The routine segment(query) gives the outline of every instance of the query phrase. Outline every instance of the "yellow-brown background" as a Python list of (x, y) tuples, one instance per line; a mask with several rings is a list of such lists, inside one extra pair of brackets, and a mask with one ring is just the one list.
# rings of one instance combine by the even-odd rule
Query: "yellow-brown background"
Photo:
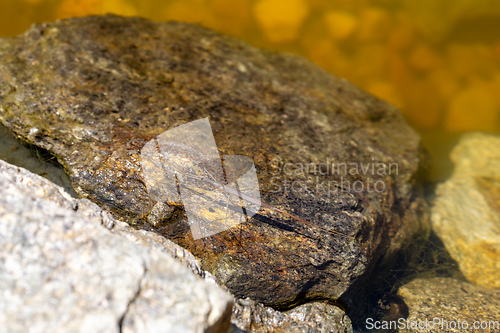
[(242, 39), (254, 45), (303, 55), (337, 76), (345, 77), (362, 88), (400, 107), (410, 123), (422, 133), (426, 145), (434, 156), (436, 162), (431, 179), (441, 179), (450, 171), (445, 156), (461, 132), (474, 131), (500, 132), (500, 1), (496, 0), (253, 0), (152, 0), (148, 1), (130, 0), (0, 0), (0, 36), (9, 37), (19, 35), (33, 23), (51, 21), (59, 18), (109, 13), (143, 16), (157, 21), (174, 20), (197, 23)]

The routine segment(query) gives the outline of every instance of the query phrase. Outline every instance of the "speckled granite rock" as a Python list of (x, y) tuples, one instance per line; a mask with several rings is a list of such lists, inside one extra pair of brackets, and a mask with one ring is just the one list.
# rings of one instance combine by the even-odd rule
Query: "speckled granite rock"
[[(214, 284), (204, 281), (165, 252), (170, 252), (149, 240), (145, 241), (140, 233), (135, 231), (128, 233), (126, 224), (116, 221), (90, 201), (73, 199), (59, 187), (38, 176), (0, 160), (0, 185), (2, 192), (0, 199), (0, 291), (0, 331), (11, 332), (226, 332), (229, 326), (233, 298)], [(115, 234), (103, 227), (102, 223), (115, 230)], [(178, 253), (188, 260), (187, 255), (179, 249)], [(126, 239), (120, 235), (127, 235), (133, 242)], [(179, 248), (172, 243), (171, 249)]]
[[(498, 315), (500, 307), (500, 291), (488, 289), (450, 278), (438, 278), (422, 279), (418, 278), (399, 288), (398, 294), (402, 296), (409, 308), (408, 322), (422, 323), (426, 320), (431, 322), (436, 318), (436, 326), (423, 325), (417, 329), (412, 329), (410, 324), (399, 332), (500, 332), (500, 319)], [(474, 322), (483, 322), (484, 327), (473, 329)], [(468, 329), (464, 326), (467, 321)]]
[[(301, 305), (285, 312), (280, 312), (256, 303), (249, 299), (239, 300), (234, 305), (232, 323), (245, 332), (265, 333), (269, 332), (278, 333), (344, 333), (353, 332), (350, 319), (342, 310), (334, 305), (328, 304), (324, 302), (313, 302)], [(243, 332), (237, 329), (232, 332), (237, 333)]]
[(456, 169), (450, 179), (438, 186), (436, 193), (437, 197), (433, 204), (432, 213), (432, 222), (433, 228), (443, 242), (453, 258), (458, 262), (461, 272), (471, 282), (490, 288), (500, 288), (500, 141), (500, 137), (477, 133), (465, 134), (453, 151), (451, 157)]
[[(163, 227), (155, 231), (175, 240), (199, 258), (204, 269), (210, 271), (239, 298), (250, 297), (259, 302), (281, 308), (289, 307), (309, 299), (338, 299), (341, 295), (362, 304), (357, 296), (374, 265), (383, 259), (389, 264), (393, 254), (427, 228), (418, 216), (424, 202), (416, 185), (421, 163), (419, 139), (396, 108), (360, 90), (345, 80), (334, 77), (301, 57), (263, 51), (201, 27), (180, 23), (155, 23), (144, 19), (104, 16), (64, 20), (51, 24), (35, 25), (18, 38), (0, 40), (0, 121), (23, 139), (53, 153), (69, 173), (77, 193), (98, 203), (131, 224), (148, 228), (148, 219)], [(218, 147), (223, 154), (250, 156), (256, 165), (262, 200), (323, 228), (312, 227), (287, 216), (263, 210), (237, 230), (229, 230), (202, 240), (193, 240), (185, 220), (155, 221), (164, 216), (180, 216), (156, 211), (155, 203), (147, 193), (139, 161), (140, 148), (167, 129), (209, 116)], [(278, 172), (286, 163), (306, 165), (328, 163), (352, 164), (360, 169), (356, 172), (338, 173)], [(377, 163), (393, 165), (393, 169), (362, 171)], [(308, 188), (286, 190), (284, 186), (299, 182)], [(334, 229), (357, 239), (330, 234), (323, 229)]]

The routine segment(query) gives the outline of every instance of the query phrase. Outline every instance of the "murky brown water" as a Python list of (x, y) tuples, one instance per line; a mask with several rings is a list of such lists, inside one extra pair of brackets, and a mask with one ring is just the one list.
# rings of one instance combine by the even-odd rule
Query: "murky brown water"
[(254, 45), (303, 55), (335, 75), (345, 77), (362, 88), (400, 107), (410, 123), (421, 132), (425, 144), (434, 158), (433, 169), (429, 176), (431, 181), (444, 180), (451, 171), (451, 164), (447, 156), (451, 147), (461, 133), (468, 131), (500, 132), (500, 43), (500, 2), (487, 0), (436, 1), (432, 0), (413, 1), (377, 0), (356, 1), (332, 0), (151, 0), (3, 0), (0, 12), (0, 36), (14, 36), (21, 33), (34, 22), (54, 21), (59, 18), (112, 12), (123, 15), (136, 15), (158, 20), (176, 20), (197, 23), (244, 40)]

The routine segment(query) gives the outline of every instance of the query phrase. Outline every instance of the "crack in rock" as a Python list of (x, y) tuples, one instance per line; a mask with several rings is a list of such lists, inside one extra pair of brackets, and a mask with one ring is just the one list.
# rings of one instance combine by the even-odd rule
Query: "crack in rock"
[(138, 299), (141, 292), (141, 290), (142, 284), (148, 272), (147, 264), (143, 261), (143, 273), (141, 277), (139, 279), (137, 289), (135, 293), (131, 299), (129, 301), (125, 310), (119, 320), (118, 323), (119, 332), (122, 333), (123, 325), (124, 320), (129, 312), (130, 309), (132, 304)]

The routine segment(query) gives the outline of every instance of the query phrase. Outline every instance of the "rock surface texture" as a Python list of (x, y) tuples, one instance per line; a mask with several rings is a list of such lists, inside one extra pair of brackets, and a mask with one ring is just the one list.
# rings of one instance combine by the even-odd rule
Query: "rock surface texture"
[[(421, 327), (407, 325), (405, 329), (398, 331), (402, 332), (498, 332), (500, 328), (500, 320), (497, 315), (500, 307), (500, 292), (473, 285), (464, 281), (447, 278), (437, 277), (428, 279), (418, 278), (401, 287), (398, 292), (404, 299), (409, 309), (408, 322), (420, 323)], [(431, 323), (425, 327), (425, 319)], [(437, 325), (432, 326), (433, 319)]]
[(249, 299), (245, 299), (236, 301), (233, 310), (233, 317), (232, 322), (240, 329), (245, 330), (243, 331), (236, 329), (233, 333), (247, 332), (262, 333), (272, 332), (275, 333), (300, 333), (304, 332), (315, 333), (353, 333), (351, 321), (344, 311), (334, 305), (328, 304), (324, 302), (312, 302), (301, 305), (285, 312), (281, 312), (254, 302)]
[(2, 192), (0, 199), (0, 291), (0, 331), (11, 332), (226, 332), (229, 327), (233, 298), (213, 283), (206, 282), (176, 260), (170, 253), (176, 254), (185, 261), (192, 260), (191, 266), (196, 267), (196, 260), (176, 245), (168, 241), (157, 242), (144, 231), (134, 230), (123, 222), (116, 221), (96, 205), (85, 199), (73, 199), (61, 188), (38, 176), (0, 160), (0, 185)]
[[(155, 227), (157, 233), (170, 237), (198, 257), (204, 269), (210, 271), (239, 298), (250, 297), (256, 301), (279, 308), (286, 308), (311, 299), (333, 299), (356, 294), (377, 261), (386, 260), (428, 226), (418, 218), (424, 202), (416, 185), (421, 163), (419, 139), (396, 108), (360, 90), (345, 80), (332, 76), (301, 57), (264, 51), (198, 26), (180, 23), (156, 23), (143, 19), (112, 16), (96, 16), (34, 26), (17, 38), (0, 40), (0, 121), (19, 137), (54, 154), (70, 174), (76, 193), (97, 203), (129, 223), (147, 228)], [(168, 129), (209, 116), (219, 151), (224, 154), (250, 156), (256, 165), (262, 201), (309, 222), (305, 224), (284, 214), (263, 209), (247, 223), (205, 239), (193, 240), (186, 219), (164, 203), (156, 204), (147, 193), (139, 161), (141, 148), (150, 140)], [(330, 163), (329, 172), (304, 167)], [(347, 168), (333, 169), (331, 163), (343, 163)], [(328, 232), (332, 229), (348, 236)]]
[(455, 168), (452, 177), (437, 188), (437, 196), (432, 208), (432, 220), (433, 228), (444, 244), (451, 255), (457, 262), (462, 273), (470, 282), (492, 288), (500, 288), (500, 141), (500, 137), (477, 133), (471, 133), (463, 136), (451, 155)]

